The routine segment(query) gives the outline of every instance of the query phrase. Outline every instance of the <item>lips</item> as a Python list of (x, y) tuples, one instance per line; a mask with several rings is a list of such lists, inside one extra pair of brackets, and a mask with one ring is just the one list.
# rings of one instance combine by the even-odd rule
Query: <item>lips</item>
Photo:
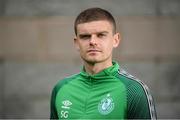
[(86, 52), (102, 52), (100, 51), (101, 50), (91, 49)]

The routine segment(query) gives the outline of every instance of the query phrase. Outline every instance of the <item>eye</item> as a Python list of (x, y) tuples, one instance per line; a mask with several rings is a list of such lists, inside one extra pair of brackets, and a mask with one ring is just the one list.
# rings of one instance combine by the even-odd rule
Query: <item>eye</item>
[(101, 38), (106, 36), (107, 35), (103, 33), (100, 33), (96, 36), (100, 38)]
[(87, 35), (89, 34), (85, 35), (87, 34), (84, 35), (80, 35), (79, 38), (85, 40), (92, 38), (91, 37), (91, 35)]

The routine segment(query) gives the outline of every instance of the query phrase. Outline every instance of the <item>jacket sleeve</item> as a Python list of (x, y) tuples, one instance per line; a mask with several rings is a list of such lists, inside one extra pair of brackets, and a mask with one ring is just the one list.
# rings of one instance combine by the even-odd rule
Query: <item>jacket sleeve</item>
[(128, 119), (156, 119), (156, 114), (155, 107), (152, 96), (151, 95), (147, 86), (140, 81), (134, 84), (129, 86), (128, 91), (129, 92), (128, 95)]
[(56, 108), (55, 104), (56, 96), (57, 91), (56, 93), (56, 87), (55, 87), (52, 92), (51, 96), (50, 109), (50, 118), (51, 120), (54, 119), (58, 119), (58, 117)]

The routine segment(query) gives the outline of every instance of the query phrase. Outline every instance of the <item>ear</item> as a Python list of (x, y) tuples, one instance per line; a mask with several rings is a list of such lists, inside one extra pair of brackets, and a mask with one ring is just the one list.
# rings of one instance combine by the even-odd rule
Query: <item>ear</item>
[(74, 38), (74, 43), (77, 50), (79, 51), (80, 48), (79, 47), (78, 40), (76, 36)]
[(114, 33), (114, 37), (113, 46), (114, 48), (118, 47), (119, 44), (121, 39), (120, 33), (116, 33), (115, 35)]

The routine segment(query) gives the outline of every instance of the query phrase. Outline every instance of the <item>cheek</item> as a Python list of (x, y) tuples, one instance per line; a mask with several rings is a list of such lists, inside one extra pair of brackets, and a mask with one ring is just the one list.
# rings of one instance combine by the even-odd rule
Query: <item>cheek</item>
[(112, 46), (108, 46), (107, 51), (109, 53), (111, 53), (113, 49), (113, 47)]
[(105, 46), (104, 45), (103, 51), (105, 52), (103, 52), (105, 56), (109, 56), (112, 52), (113, 47), (111, 47), (113, 46), (109, 44)]
[(82, 44), (84, 45), (80, 44), (79, 47), (79, 49), (80, 53), (84, 53), (86, 50), (86, 45)]
[(111, 52), (113, 48), (113, 44), (110, 40), (108, 43), (107, 42), (104, 48), (107, 52)]

